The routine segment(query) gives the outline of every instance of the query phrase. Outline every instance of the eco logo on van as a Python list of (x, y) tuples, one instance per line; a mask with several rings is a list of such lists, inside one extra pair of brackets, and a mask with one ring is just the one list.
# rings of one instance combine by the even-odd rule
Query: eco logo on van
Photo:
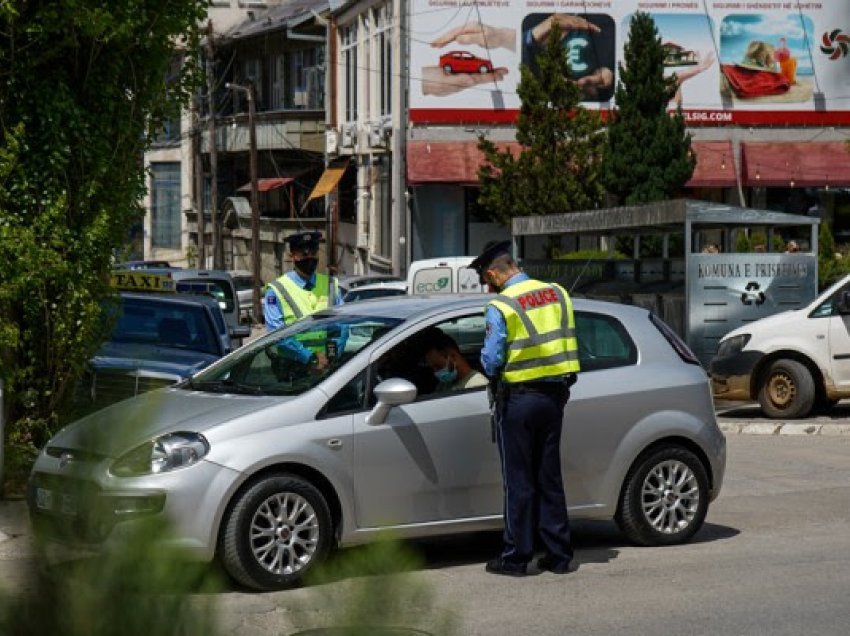
[(439, 293), (445, 290), (449, 283), (450, 277), (446, 276), (438, 279), (434, 282), (419, 283), (416, 288), (417, 293)]

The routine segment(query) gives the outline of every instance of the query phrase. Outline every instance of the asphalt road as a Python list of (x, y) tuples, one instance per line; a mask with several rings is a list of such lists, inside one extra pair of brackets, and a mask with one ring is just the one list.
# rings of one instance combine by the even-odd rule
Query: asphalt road
[[(728, 435), (729, 457), (724, 491), (711, 507), (705, 527), (691, 544), (670, 548), (637, 548), (625, 542), (612, 523), (580, 523), (574, 528), (579, 571), (563, 577), (547, 573), (518, 580), (486, 574), (482, 564), (499, 549), (497, 532), (407, 544), (425, 562), (411, 573), (389, 578), (343, 575), (330, 583), (277, 593), (249, 594), (230, 586), (215, 595), (197, 595), (198, 602), (211, 601), (219, 617), (220, 633), (238, 636), (295, 634), (301, 630), (349, 622), (348, 614), (373, 602), (378, 611), (399, 610), (388, 622), (436, 634), (661, 634), (727, 634), (755, 635), (846, 634), (850, 608), (847, 602), (850, 578), (850, 436), (768, 436)], [(33, 565), (28, 533), (20, 502), (0, 502), (0, 529), (8, 538), (0, 543), (0, 585), (8, 590), (26, 589), (26, 571)], [(363, 557), (364, 549), (342, 550), (341, 561)]]

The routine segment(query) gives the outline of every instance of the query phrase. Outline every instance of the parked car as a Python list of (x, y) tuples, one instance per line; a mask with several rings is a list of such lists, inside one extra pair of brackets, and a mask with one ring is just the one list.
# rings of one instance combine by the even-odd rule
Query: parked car
[(385, 281), (356, 287), (347, 292), (343, 297), (343, 302), (348, 303), (390, 296), (399, 296), (407, 294), (407, 283), (403, 281), (398, 280), (394, 281)]
[(730, 331), (720, 341), (718, 351), (711, 361), (709, 367), (714, 395), (719, 399), (734, 401), (758, 401), (764, 414), (769, 417), (791, 419), (807, 417), (813, 410), (829, 409), (840, 399), (850, 398), (850, 275), (833, 285), (808, 305), (800, 309), (775, 314)]
[(338, 277), (338, 283), (341, 293), (344, 295), (351, 290), (360, 286), (386, 282), (404, 282), (402, 278), (387, 274), (376, 274), (357, 275), (349, 275)]
[(184, 380), (232, 350), (222, 312), (216, 300), (207, 297), (172, 294), (121, 292), (114, 326), (108, 339), (89, 362), (83, 378), (78, 382), (74, 396), (73, 409), (76, 414), (88, 413), (133, 396)]
[(493, 73), (493, 65), (489, 60), (478, 57), (466, 51), (451, 51), (440, 56), (439, 63), (443, 70), (446, 74), (461, 73)]
[[(219, 558), (235, 581), (256, 589), (276, 589), (297, 583), (333, 546), (368, 542), (389, 526), (398, 536), (409, 537), (497, 529), (502, 523), (503, 490), (499, 454), (491, 439), (488, 399), (484, 388), (437, 394), (433, 374), (422, 360), (422, 338), (435, 327), (452, 336), (472, 363), (476, 364), (485, 335), (484, 311), (487, 295), (394, 298), (328, 308), (250, 343), (186, 381), (105, 409), (64, 428), (47, 444), (35, 462), (27, 493), (33, 527), (40, 538), (97, 548), (117, 546), (136, 525), (161, 517), (172, 520), (174, 541), (201, 559)], [(707, 377), (686, 345), (662, 322), (642, 308), (578, 299), (574, 302), (582, 370), (565, 412), (563, 465), (567, 497), (572, 518), (616, 519), (628, 539), (644, 546), (687, 542), (702, 525), (710, 503), (720, 492), (725, 466), (725, 439), (717, 425)], [(311, 371), (287, 356), (284, 341), (301, 336), (324, 338), (331, 363), (326, 369)], [(98, 506), (86, 505), (78, 498), (96, 491)]]
[[(250, 318), (253, 306), (253, 284), (254, 278), (252, 273), (246, 270), (234, 270), (229, 272), (232, 278), (239, 304), (241, 316)], [(260, 285), (262, 291), (264, 284), (261, 280)]]

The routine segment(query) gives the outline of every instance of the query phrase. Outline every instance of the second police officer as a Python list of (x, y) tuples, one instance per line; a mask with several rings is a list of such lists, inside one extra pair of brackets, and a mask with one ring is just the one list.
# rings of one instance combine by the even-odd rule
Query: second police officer
[(575, 570), (561, 465), (560, 444), (564, 409), (579, 368), (578, 352), (572, 303), (566, 291), (558, 285), (533, 280), (520, 270), (510, 252), (511, 242), (490, 242), (470, 266), (478, 272), (481, 282), (500, 294), (486, 305), (486, 334), (480, 360), (486, 374), (497, 383), (495, 415), (504, 486), (504, 529), (502, 554), (486, 563), (487, 572), (513, 576), (525, 576), (534, 553), (535, 540), (538, 535), (545, 549), (545, 555), (536, 562), (539, 569), (561, 574)]
[[(321, 238), (320, 231), (294, 233), (286, 238), (294, 268), (268, 284), (264, 292), (263, 309), (266, 328), (271, 331), (290, 324), (306, 316), (331, 306), (343, 303), (336, 278), (317, 272), (319, 243)], [(311, 342), (310, 332), (297, 337), (284, 339), (280, 344), (287, 358), (320, 371), (329, 365), (324, 335), (316, 332), (316, 342)]]

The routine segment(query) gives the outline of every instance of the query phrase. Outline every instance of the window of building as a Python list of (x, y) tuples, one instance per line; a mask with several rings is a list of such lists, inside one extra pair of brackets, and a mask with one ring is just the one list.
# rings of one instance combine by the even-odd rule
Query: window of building
[(344, 120), (348, 122), (357, 121), (358, 115), (358, 32), (356, 22), (342, 29), (341, 55), (344, 67), (343, 72), (345, 85), (344, 96)]
[(152, 177), (150, 194), (151, 202), (151, 233), (152, 247), (179, 249), (181, 245), (181, 222), (180, 213), (181, 193), (180, 162), (162, 162), (151, 164)]
[(386, 4), (374, 10), (374, 30), (371, 35), (371, 49), (376, 68), (369, 70), (373, 80), (375, 99), (371, 111), (381, 117), (391, 113), (392, 103), (392, 37), (393, 17), (391, 4)]
[(370, 175), (370, 191), (373, 198), (373, 213), (375, 221), (373, 225), (374, 249), (380, 255), (390, 259), (392, 251), (392, 203), (391, 180), (391, 160), (389, 156), (381, 156), (373, 159)]

